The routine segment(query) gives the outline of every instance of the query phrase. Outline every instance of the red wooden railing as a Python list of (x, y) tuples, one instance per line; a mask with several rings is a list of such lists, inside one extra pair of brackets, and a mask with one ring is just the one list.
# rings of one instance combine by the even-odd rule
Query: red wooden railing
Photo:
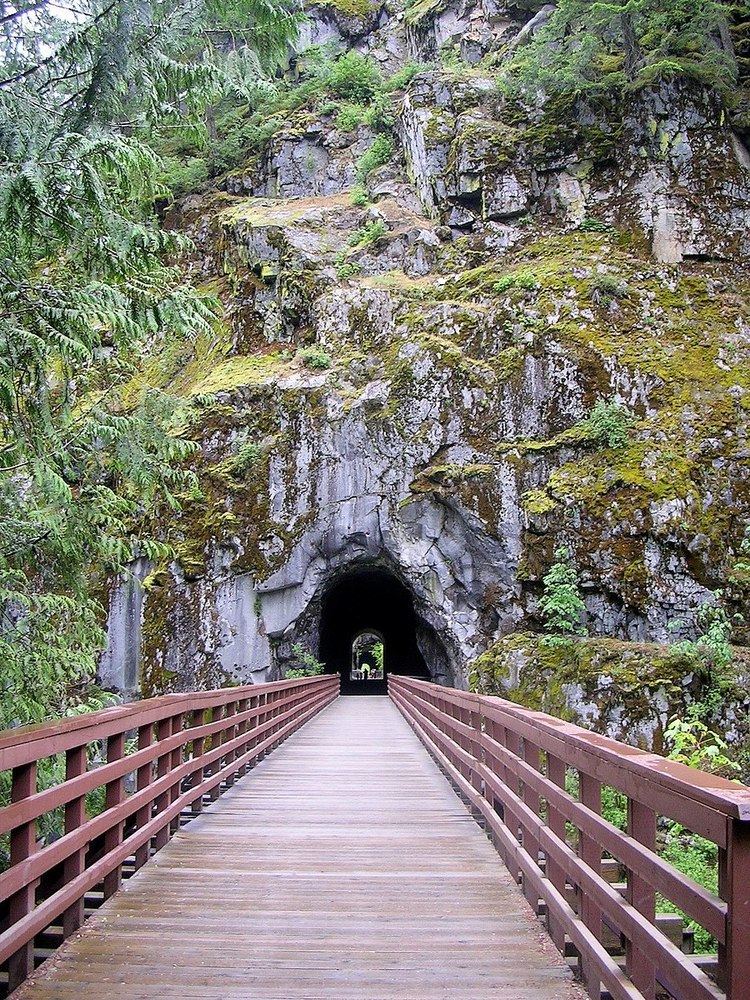
[[(480, 814), (509, 870), (517, 877), (532, 908), (546, 915), (547, 929), (561, 953), (577, 955), (579, 970), (590, 996), (600, 998), (602, 988), (615, 1000), (648, 1000), (665, 995), (684, 1000), (748, 1000), (750, 996), (750, 789), (634, 748), (498, 698), (472, 695), (414, 679), (390, 676), (389, 695), (468, 802)], [(667, 863), (658, 850), (660, 819), (669, 818), (718, 846), (719, 892), (716, 896)], [(706, 973), (712, 963), (684, 953), (664, 932), (656, 912), (657, 893), (703, 927), (719, 942), (714, 977)], [(601, 817), (602, 786), (610, 786), (627, 796), (627, 833)], [(624, 882), (619, 886), (604, 876), (615, 866)], [(612, 941), (614, 935), (622, 946), (622, 959)]]
[[(99, 898), (107, 898), (119, 888), (125, 863), (131, 871), (143, 865), (152, 853), (165, 845), (187, 813), (198, 814), (206, 798), (214, 799), (255, 763), (339, 694), (339, 676), (329, 676), (159, 697), (41, 726), (26, 727), (0, 733), (0, 774), (10, 775), (11, 803), (0, 810), (0, 833), (9, 839), (10, 866), (0, 874), (0, 963), (7, 963), (8, 989), (12, 990), (34, 970), (35, 938), (46, 943), (69, 936), (83, 922), (87, 893), (98, 888)], [(64, 774), (63, 781), (37, 791), (39, 762), (53, 759)], [(39, 838), (39, 823), (53, 814), (62, 815), (62, 835), (48, 842)], [(98, 789), (104, 789), (103, 812), (87, 816), (86, 796)], [(107, 762), (91, 766), (103, 750)]]

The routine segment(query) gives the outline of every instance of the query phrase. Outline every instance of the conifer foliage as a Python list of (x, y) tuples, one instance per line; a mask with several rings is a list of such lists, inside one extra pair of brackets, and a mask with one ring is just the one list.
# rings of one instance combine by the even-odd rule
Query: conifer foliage
[(69, 5), (38, 0), (0, 2), (0, 665), (0, 729), (72, 710), (85, 699), (102, 642), (103, 610), (92, 589), (92, 571), (122, 570), (134, 555), (166, 556), (161, 546), (136, 532), (158, 504), (180, 505), (180, 496), (197, 488), (184, 462), (195, 446), (179, 434), (184, 420), (169, 397), (147, 392), (134, 409), (121, 406), (119, 388), (130, 377), (147, 343), (163, 335), (194, 337), (215, 323), (216, 303), (185, 284), (178, 265), (185, 241), (160, 229), (152, 210), (159, 193), (159, 160), (143, 140), (154, 123), (200, 128), (204, 107), (248, 72), (257, 75), (275, 63), (295, 29), (296, 17), (282, 0), (188, 0), (175, 4), (130, 0), (85, 0)]
[[(730, 27), (731, 14), (738, 4), (709, 0), (596, 0), (558, 0), (543, 26), (533, 35), (531, 43), (521, 48), (506, 70), (504, 83), (512, 90), (523, 93), (567, 94), (615, 91), (643, 88), (661, 79), (687, 78), (714, 89), (730, 101), (735, 97), (738, 69)], [(549, 5), (538, 3), (535, 7), (548, 9)]]

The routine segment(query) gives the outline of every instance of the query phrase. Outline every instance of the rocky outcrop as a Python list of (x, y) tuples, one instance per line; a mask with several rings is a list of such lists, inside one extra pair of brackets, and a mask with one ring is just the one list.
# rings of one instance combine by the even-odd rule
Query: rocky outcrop
[[(432, 57), (446, 44), (458, 44), (466, 65), (426, 68), (394, 94), (393, 156), (366, 172), (360, 162), (383, 130), (363, 123), (345, 133), (336, 127), (337, 111), (320, 104), (294, 113), (258, 156), (231, 172), (213, 194), (190, 197), (174, 208), (169, 222), (194, 238), (193, 276), (219, 294), (225, 306), (225, 326), (197, 343), (159, 345), (134, 385), (153, 384), (183, 398), (189, 433), (202, 445), (195, 466), (204, 493), (162, 526), (176, 558), (150, 570), (144, 594), (135, 599), (131, 580), (113, 591), (107, 664), (114, 662), (125, 615), (140, 636), (142, 690), (278, 676), (299, 643), (316, 652), (323, 599), (332, 582), (356, 567), (379, 567), (407, 586), (414, 602), (419, 646), (438, 680), (466, 685), (468, 663), (506, 633), (538, 624), (538, 598), (555, 546), (568, 545), (578, 565), (592, 635), (661, 643), (694, 633), (695, 610), (731, 574), (750, 507), (750, 313), (747, 274), (750, 173), (747, 154), (710, 97), (675, 84), (659, 86), (615, 108), (547, 101), (523, 110), (501, 95), (482, 56), (501, 54), (530, 23), (514, 6), (420, 3), (403, 12), (383, 5), (360, 13), (315, 7), (307, 40), (332, 39), (378, 58), (389, 72), (411, 56)], [(597, 401), (627, 428), (615, 443), (588, 419)]]

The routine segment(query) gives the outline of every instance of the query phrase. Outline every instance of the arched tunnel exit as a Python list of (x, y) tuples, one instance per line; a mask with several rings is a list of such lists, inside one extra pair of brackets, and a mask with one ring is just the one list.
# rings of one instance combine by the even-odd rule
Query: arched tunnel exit
[(320, 658), (326, 665), (326, 672), (341, 673), (341, 694), (386, 694), (387, 676), (391, 673), (430, 678), (430, 672), (418, 644), (417, 635), (419, 624), (411, 592), (395, 575), (382, 568), (368, 567), (350, 570), (334, 582), (323, 595), (320, 625)]

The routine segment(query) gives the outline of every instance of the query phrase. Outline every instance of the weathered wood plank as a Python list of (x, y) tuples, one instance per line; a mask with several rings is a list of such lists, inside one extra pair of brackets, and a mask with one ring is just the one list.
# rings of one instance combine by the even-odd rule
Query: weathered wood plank
[(339, 698), (183, 830), (139, 872), (14, 995), (21, 1000), (66, 1000), (83, 995), (132, 1000), (213, 998), (280, 1000), (398, 1000), (454, 997), (495, 1000), (570, 1000), (584, 996), (484, 835), (387, 698)]

